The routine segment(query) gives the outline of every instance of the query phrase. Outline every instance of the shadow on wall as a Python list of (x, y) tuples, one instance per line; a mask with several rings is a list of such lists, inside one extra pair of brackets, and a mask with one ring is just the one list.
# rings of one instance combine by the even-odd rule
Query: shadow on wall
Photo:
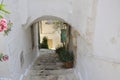
[(20, 59), (21, 69), (24, 64), (24, 58), (23, 51), (21, 51), (20, 55)]

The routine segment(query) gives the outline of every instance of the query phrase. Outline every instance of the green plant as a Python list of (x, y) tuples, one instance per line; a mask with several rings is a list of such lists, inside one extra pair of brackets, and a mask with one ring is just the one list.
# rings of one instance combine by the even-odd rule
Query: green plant
[(68, 50), (64, 49), (66, 48), (61, 46), (57, 48), (56, 49), (56, 53), (58, 54), (59, 58), (62, 62), (66, 62), (73, 61), (74, 60), (74, 56), (72, 52), (71, 54)]
[(61, 45), (60, 45), (56, 48), (55, 52), (56, 50), (56, 53), (61, 53), (59, 52), (65, 48)]
[(73, 61), (73, 54), (68, 52), (68, 51), (65, 50), (63, 54), (62, 52), (63, 56), (62, 54), (62, 61), (65, 62)]
[(47, 37), (43, 37), (43, 40), (41, 44), (41, 48), (49, 49), (48, 48), (48, 41)]

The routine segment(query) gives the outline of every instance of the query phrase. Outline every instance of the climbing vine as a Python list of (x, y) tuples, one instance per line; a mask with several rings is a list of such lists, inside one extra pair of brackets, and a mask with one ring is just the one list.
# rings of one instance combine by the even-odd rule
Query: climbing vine
[[(8, 35), (9, 32), (11, 31), (12, 23), (11, 21), (6, 19), (5, 16), (6, 15), (11, 13), (5, 8), (7, 6), (4, 4), (3, 3), (4, 0), (2, 0), (0, 4), (0, 31), (2, 34), (3, 32), (5, 36)], [(9, 55), (5, 55), (2, 53), (0, 53), (0, 61), (7, 61), (9, 57), (7, 56)]]

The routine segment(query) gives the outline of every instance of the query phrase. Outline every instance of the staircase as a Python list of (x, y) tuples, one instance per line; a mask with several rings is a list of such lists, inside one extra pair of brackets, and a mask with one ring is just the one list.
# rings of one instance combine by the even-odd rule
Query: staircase
[(41, 54), (40, 57), (39, 57), (31, 68), (30, 71), (29, 71), (27, 76), (26, 77), (25, 75), (23, 80), (77, 80), (75, 77), (74, 73), (73, 75), (73, 69), (65, 69), (62, 67), (63, 63), (59, 61), (61, 60), (58, 59), (58, 57), (56, 53), (48, 53), (48, 50), (46, 51), (47, 53), (44, 52), (44, 54)]

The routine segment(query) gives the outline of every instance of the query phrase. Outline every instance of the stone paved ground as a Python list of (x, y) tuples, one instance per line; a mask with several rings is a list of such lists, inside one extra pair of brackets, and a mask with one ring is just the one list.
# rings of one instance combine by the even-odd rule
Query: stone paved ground
[(40, 55), (40, 57), (39, 57), (31, 68), (27, 76), (24, 77), (24, 80), (77, 80), (74, 75), (73, 72), (73, 70), (71, 69), (65, 69), (62, 67), (63, 63), (59, 61), (61, 60), (58, 59), (58, 56), (54, 53), (49, 53), (45, 54)]

